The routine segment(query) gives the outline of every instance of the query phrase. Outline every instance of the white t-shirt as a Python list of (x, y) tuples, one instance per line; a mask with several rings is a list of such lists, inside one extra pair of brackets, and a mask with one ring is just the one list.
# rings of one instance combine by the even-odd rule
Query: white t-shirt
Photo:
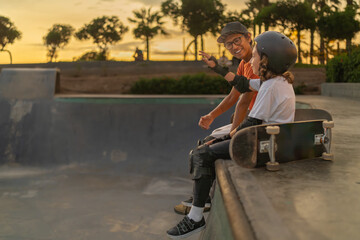
[(289, 84), (284, 77), (280, 76), (276, 76), (263, 82), (260, 87), (260, 79), (250, 79), (250, 85), (254, 90), (258, 90), (258, 94), (253, 107), (249, 114), (249, 117), (256, 118), (262, 120), (264, 124), (277, 123), (286, 123), (294, 121), (295, 109), (295, 95), (292, 84)]

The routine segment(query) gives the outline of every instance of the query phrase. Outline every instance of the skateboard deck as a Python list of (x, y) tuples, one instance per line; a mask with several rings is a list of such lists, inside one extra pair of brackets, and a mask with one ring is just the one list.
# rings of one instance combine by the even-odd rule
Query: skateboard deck
[[(230, 143), (230, 154), (232, 159), (241, 166), (249, 168), (265, 166), (269, 162), (273, 162), (272, 159), (271, 152), (278, 163), (282, 163), (296, 160), (307, 159), (322, 157), (324, 152), (325, 154), (329, 154), (330, 150), (331, 132), (325, 136), (325, 131), (323, 125), (324, 120), (310, 120), (306, 121), (299, 121), (291, 123), (281, 124), (274, 124), (254, 126), (242, 129), (235, 134)], [(267, 126), (273, 127), (278, 126), (279, 133), (275, 135), (267, 133)], [(309, 111), (301, 116), (305, 118), (310, 116)], [(270, 136), (276, 136), (271, 146)], [(326, 142), (327, 146), (321, 142)]]
[(320, 109), (296, 109), (295, 112), (295, 117), (294, 122), (299, 121), (316, 120), (325, 119), (329, 121), (331, 121), (333, 120), (331, 114), (324, 110)]

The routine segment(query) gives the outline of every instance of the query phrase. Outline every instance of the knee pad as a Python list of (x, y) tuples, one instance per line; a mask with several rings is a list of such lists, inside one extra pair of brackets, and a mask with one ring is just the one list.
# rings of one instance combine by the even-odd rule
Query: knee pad
[(210, 148), (208, 145), (204, 144), (194, 149), (190, 152), (189, 156), (190, 174), (193, 174), (193, 180), (198, 179), (202, 177), (203, 176), (211, 177), (215, 176), (215, 172), (214, 163), (215, 160)]

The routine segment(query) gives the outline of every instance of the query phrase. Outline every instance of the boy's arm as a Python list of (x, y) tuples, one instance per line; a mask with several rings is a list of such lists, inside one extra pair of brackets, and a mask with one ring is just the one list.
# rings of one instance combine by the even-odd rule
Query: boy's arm
[(237, 104), (235, 110), (233, 122), (231, 128), (231, 130), (236, 129), (245, 118), (248, 110), (249, 105), (252, 99), (254, 93), (252, 92), (247, 92), (243, 94), (240, 100)]

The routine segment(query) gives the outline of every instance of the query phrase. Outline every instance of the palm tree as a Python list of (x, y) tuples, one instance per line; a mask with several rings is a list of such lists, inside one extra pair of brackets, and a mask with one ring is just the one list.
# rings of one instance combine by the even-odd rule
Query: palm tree
[(129, 21), (133, 23), (137, 24), (137, 26), (133, 31), (135, 38), (142, 39), (146, 41), (147, 60), (149, 60), (149, 45), (150, 40), (156, 36), (157, 34), (168, 35), (168, 33), (164, 30), (163, 26), (164, 22), (161, 21), (163, 15), (158, 11), (151, 13), (151, 6), (149, 9), (141, 8), (143, 9), (133, 11), (135, 18), (128, 18)]

